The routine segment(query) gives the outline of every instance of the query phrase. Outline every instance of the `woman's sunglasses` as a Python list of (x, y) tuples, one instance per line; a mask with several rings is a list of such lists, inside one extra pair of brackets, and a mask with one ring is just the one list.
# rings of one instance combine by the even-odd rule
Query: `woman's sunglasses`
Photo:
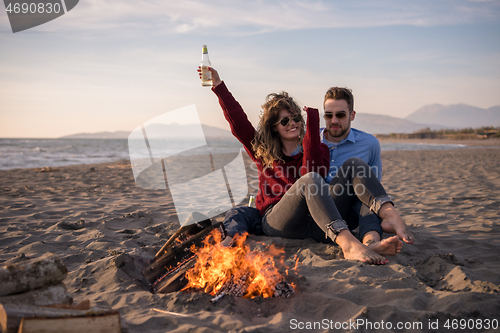
[[(347, 115), (348, 114), (344, 111), (340, 112), (335, 113), (335, 117), (340, 120), (344, 119)], [(325, 119), (332, 119), (334, 114), (332, 113), (325, 113), (324, 116)]]
[(302, 117), (301, 114), (297, 113), (292, 117), (285, 117), (283, 118), (274, 125), (280, 124), (284, 127), (288, 126), (291, 120), (293, 119), (293, 121), (297, 123), (302, 121)]

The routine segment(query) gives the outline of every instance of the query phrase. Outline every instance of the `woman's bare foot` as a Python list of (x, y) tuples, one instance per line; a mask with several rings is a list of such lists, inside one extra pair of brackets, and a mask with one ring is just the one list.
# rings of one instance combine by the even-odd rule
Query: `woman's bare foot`
[(378, 241), (371, 241), (367, 244), (368, 243), (363, 242), (368, 248), (381, 255), (386, 256), (393, 256), (400, 252), (402, 248), (402, 242), (397, 235)]
[(380, 209), (378, 215), (382, 220), (381, 225), (384, 232), (396, 234), (399, 238), (407, 243), (412, 244), (415, 239), (412, 233), (408, 229), (404, 221), (400, 215), (391, 203), (385, 203)]
[(341, 247), (345, 259), (357, 260), (368, 263), (373, 264), (385, 264), (389, 262), (386, 258), (375, 252), (366, 246), (362, 244), (359, 240), (354, 237), (349, 230), (342, 230), (336, 238), (335, 240), (337, 244)]

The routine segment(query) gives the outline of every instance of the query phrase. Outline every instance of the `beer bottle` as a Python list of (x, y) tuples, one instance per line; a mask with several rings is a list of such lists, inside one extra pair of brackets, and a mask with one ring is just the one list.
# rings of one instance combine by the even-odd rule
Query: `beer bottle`
[(248, 207), (252, 207), (255, 208), (256, 206), (255, 202), (256, 198), (255, 195), (251, 195), (250, 194), (249, 199)]
[(207, 68), (211, 66), (209, 59), (207, 45), (203, 45), (202, 52), (201, 71), (202, 76), (201, 78), (202, 82), (202, 86), (212, 86), (212, 75), (210, 71)]

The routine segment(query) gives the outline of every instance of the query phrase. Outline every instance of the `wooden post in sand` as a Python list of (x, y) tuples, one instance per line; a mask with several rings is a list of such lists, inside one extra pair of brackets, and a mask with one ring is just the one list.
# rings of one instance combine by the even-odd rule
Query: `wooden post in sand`
[(53, 332), (64, 333), (68, 332), (77, 333), (116, 333), (127, 330), (127, 325), (121, 325), (119, 312), (111, 310), (100, 310), (96, 309), (82, 310), (78, 310), (51, 308), (22, 305), (8, 304), (0, 304), (0, 331), (4, 333), (33, 332)]
[(28, 260), (18, 263), (0, 267), (0, 296), (16, 294), (59, 283), (63, 281), (67, 274), (67, 268), (59, 257), (51, 253), (47, 253), (38, 258)]
[(18, 304), (38, 306), (47, 306), (57, 304), (73, 304), (73, 299), (67, 290), (64, 284), (60, 283), (60, 284), (52, 286), (42, 288), (31, 291), (13, 295), (5, 296), (0, 296), (0, 304)]

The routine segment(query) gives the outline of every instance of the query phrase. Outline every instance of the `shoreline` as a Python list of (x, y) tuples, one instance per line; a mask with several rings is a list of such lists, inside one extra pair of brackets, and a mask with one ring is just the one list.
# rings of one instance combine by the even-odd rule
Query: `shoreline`
[[(468, 140), (427, 139), (403, 139), (381, 138), (377, 138), (381, 144), (382, 152), (387, 151), (431, 150), (436, 149), (448, 149), (479, 148), (500, 148), (500, 139)], [(67, 166), (90, 165), (104, 163), (115, 163), (130, 162), (128, 157), (119, 156), (105, 162), (91, 161), (87, 163), (80, 163), (83, 161), (76, 161), (70, 164), (66, 164), (66, 162), (56, 162), (57, 165), (52, 165), (49, 163), (41, 163), (37, 166), (20, 167), (18, 166), (10, 167), (0, 166), (0, 171), (5, 170), (22, 169), (24, 170), (33, 168), (38, 169), (44, 168), (46, 169), (63, 167)], [(235, 148), (234, 152), (214, 152), (214, 154), (231, 154), (237, 151)], [(384, 145), (401, 145), (399, 146), (394, 146), (384, 147)], [(35, 162), (31, 161), (29, 163), (33, 164)]]

